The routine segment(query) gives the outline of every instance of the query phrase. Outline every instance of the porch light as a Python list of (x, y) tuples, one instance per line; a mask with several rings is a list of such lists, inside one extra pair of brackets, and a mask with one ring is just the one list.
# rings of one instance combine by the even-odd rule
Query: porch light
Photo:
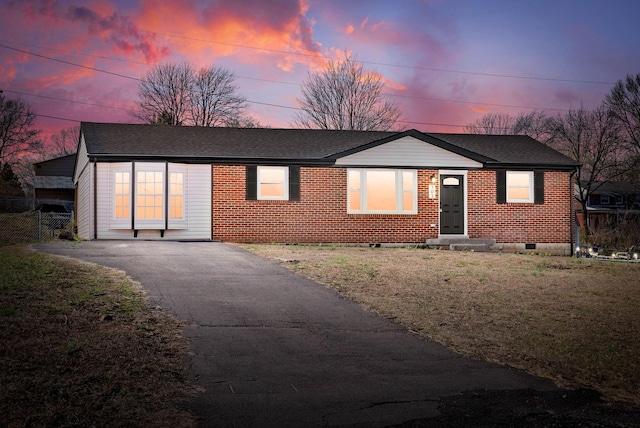
[(431, 183), (435, 184), (437, 180), (436, 181), (436, 177), (435, 175), (431, 175)]

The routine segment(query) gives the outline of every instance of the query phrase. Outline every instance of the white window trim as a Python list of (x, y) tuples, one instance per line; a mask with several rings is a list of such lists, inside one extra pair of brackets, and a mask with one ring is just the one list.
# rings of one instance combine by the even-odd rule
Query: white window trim
[[(131, 163), (114, 163), (108, 165), (109, 189), (109, 197), (108, 201), (109, 205), (109, 216), (108, 225), (109, 229), (130, 229), (132, 221), (131, 216), (131, 211), (134, 206), (133, 189), (134, 184), (133, 179)], [(116, 217), (116, 209), (115, 204), (116, 198), (115, 179), (117, 173), (129, 173), (129, 210), (126, 217)]]
[[(534, 203), (534, 171), (506, 171), (506, 199), (507, 203)], [(525, 188), (522, 186), (510, 186), (510, 174), (527, 174), (529, 179), (528, 182), (529, 198), (509, 198), (509, 189), (513, 187), (514, 188)]]
[[(413, 169), (395, 169), (373, 168), (349, 168), (347, 171), (347, 214), (390, 214), (413, 215), (418, 214), (418, 199), (417, 170)], [(366, 179), (367, 175), (367, 171), (391, 171), (395, 172), (396, 199), (396, 210), (366, 210), (367, 202), (366, 195), (367, 183)], [(360, 173), (360, 190), (359, 194), (361, 210), (351, 210), (351, 199), (352, 195), (351, 188), (349, 181), (349, 174), (354, 171)], [(402, 210), (403, 198), (405, 192), (402, 180), (403, 174), (407, 172), (412, 173), (413, 200), (412, 202), (413, 210)]]
[[(189, 205), (189, 179), (188, 168), (182, 164), (175, 164), (169, 163), (168, 168), (169, 178), (172, 173), (183, 173), (183, 203), (182, 218), (171, 217), (170, 208), (168, 209), (169, 213), (169, 217), (167, 223), (168, 229), (187, 229), (189, 225), (189, 211), (188, 213)], [(167, 204), (170, 204), (170, 198), (171, 194), (169, 188), (166, 192)], [(169, 181), (169, 187), (170, 187), (170, 180)]]
[[(164, 163), (140, 163), (136, 162), (135, 166), (134, 181), (135, 190), (134, 197), (134, 201), (135, 229), (164, 229), (165, 227), (166, 208), (167, 200), (166, 177), (166, 168)], [(161, 193), (162, 201), (162, 209), (160, 218), (140, 218), (138, 215), (138, 198), (140, 194), (138, 190), (138, 172), (162, 172), (162, 189)]]
[[(257, 166), (257, 200), (289, 200), (289, 166)], [(281, 182), (263, 182), (261, 179), (261, 172), (268, 170), (279, 170), (284, 171), (284, 180), (283, 184), (284, 188), (284, 196), (263, 196), (261, 193), (261, 184), (278, 184)]]

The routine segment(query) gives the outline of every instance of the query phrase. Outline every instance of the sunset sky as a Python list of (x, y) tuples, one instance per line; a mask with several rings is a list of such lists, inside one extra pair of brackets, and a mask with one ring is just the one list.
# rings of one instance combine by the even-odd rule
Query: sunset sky
[(291, 128), (302, 83), (310, 72), (320, 70), (327, 59), (339, 57), (346, 51), (383, 76), (387, 86), (384, 93), (399, 104), (404, 115), (399, 127), (431, 132), (465, 132), (461, 127), (492, 111), (513, 114), (544, 108), (551, 115), (581, 106), (592, 108), (599, 104), (617, 81), (629, 74), (640, 73), (640, 2), (629, 0), (546, 0), (526, 1), (504, 0), (392, 0), (183, 0), (179, 1), (137, 0), (0, 0), (0, 87), (8, 97), (25, 99), (39, 115), (36, 125), (45, 135), (86, 122), (136, 122), (128, 113), (137, 98), (139, 79), (157, 64), (187, 61), (196, 67), (211, 66), (228, 68), (238, 76), (239, 92), (249, 100), (248, 112), (264, 126)]

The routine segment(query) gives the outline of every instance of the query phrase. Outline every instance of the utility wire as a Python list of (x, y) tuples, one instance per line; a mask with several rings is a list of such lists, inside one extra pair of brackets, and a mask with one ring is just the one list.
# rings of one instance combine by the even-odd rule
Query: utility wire
[(79, 67), (112, 75), (124, 78), (142, 82), (142, 80), (137, 78), (121, 74), (99, 69), (59, 59), (43, 55), (38, 54), (24, 50), (2, 44), (0, 44), (0, 47), (3, 47), (12, 50), (42, 58), (47, 59), (58, 62)]
[[(454, 100), (426, 97), (422, 97), (400, 94), (393, 94), (383, 91), (382, 95), (397, 97), (399, 98), (414, 99), (429, 101), (447, 102), (456, 103), (482, 105), (497, 107), (515, 108), (537, 110), (564, 111), (569, 111), (569, 109), (565, 109), (545, 107), (537, 107), (510, 105), (466, 100)], [(43, 58), (68, 64), (86, 68), (96, 71), (103, 72), (126, 78), (143, 82), (145, 80), (106, 71), (61, 60), (51, 57), (9, 47), (0, 43), (0, 46), (16, 50)], [(259, 81), (280, 84), (296, 86), (301, 87), (302, 85), (298, 83), (280, 81), (276, 80), (242, 76), (236, 76), (240, 79)], [(112, 60), (141, 64), (140, 62), (108, 57), (91, 55), (89, 54), (71, 52), (71, 53)]]
[(120, 107), (110, 106), (85, 102), (61, 98), (42, 95), (27, 93), (18, 91), (10, 90), (5, 90), (3, 91), (17, 94), (26, 96), (30, 96), (47, 99), (72, 103), (104, 108), (116, 109), (118, 110), (129, 111), (129, 109), (124, 108)]
[[(466, 104), (484, 105), (488, 106), (540, 110), (563, 111), (570, 111), (565, 109), (542, 107), (537, 107), (521, 106), (482, 102), (466, 100), (453, 100), (425, 97), (420, 97), (401, 94), (392, 94), (385, 91), (382, 95), (411, 99), (415, 99), (429, 101), (448, 102)], [(0, 47), (3, 47), (42, 58), (100, 72), (141, 82), (144, 82), (144, 80), (129, 76), (79, 64), (68, 61), (61, 60), (56, 58), (27, 51), (5, 45), (0, 43)], [(298, 86), (303, 86), (297, 83), (249, 77), (238, 76), (238, 78), (265, 82)], [(271, 106), (284, 108), (295, 109), (297, 108), (272, 104)], [(78, 101), (62, 100), (69, 102), (83, 103)], [(48, 97), (32, 94), (27, 94), (33, 96)], [(261, 104), (270, 105), (264, 103), (254, 102), (256, 104)], [(116, 108), (118, 107), (103, 106), (110, 108)], [(93, 104), (84, 103), (92, 106)], [(103, 57), (107, 59), (113, 59), (111, 58)]]
[[(395, 64), (358, 60), (360, 63), (373, 65), (438, 72), (460, 74), (502, 78), (531, 80), (589, 84), (608, 85), (614, 85), (614, 82), (568, 79), (553, 78), (492, 73), (486, 73), (469, 71), (445, 69)], [(151, 34), (175, 38), (225, 46), (277, 53), (281, 53), (309, 57), (317, 57), (334, 60), (339, 59), (335, 57), (319, 54), (313, 54), (283, 50), (274, 49), (238, 44), (214, 41), (167, 33), (156, 32), (147, 30), (141, 30)]]

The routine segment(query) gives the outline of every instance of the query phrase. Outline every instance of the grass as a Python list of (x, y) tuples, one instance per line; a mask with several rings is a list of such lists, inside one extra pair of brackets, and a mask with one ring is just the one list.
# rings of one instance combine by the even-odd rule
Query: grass
[(571, 388), (584, 387), (596, 389), (610, 399), (640, 404), (640, 282), (640, 264), (608, 262), (536, 255), (457, 252), (403, 248), (385, 248), (252, 245), (245, 247), (256, 253), (283, 261), (290, 269), (329, 286), (374, 312), (405, 325), (410, 329), (467, 356), (513, 366), (554, 380), (558, 385)]
[(122, 272), (70, 259), (35, 253), (25, 246), (0, 246), (0, 390), (0, 425), (13, 427), (30, 426), (101, 426), (188, 427), (196, 425), (193, 416), (180, 407), (180, 402), (192, 393), (184, 371), (184, 359), (189, 345), (180, 334), (181, 323), (158, 310), (151, 308), (140, 286)]
[(14, 243), (32, 242), (37, 240), (37, 227), (36, 216), (31, 212), (14, 214), (0, 213), (0, 247)]

